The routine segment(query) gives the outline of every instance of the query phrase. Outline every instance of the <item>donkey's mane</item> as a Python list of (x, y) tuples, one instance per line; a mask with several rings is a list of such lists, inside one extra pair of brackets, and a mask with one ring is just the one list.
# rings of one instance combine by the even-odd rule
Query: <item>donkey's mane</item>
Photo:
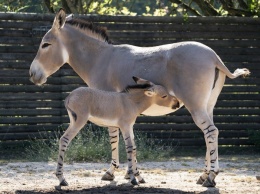
[(137, 84), (133, 85), (129, 85), (121, 92), (126, 93), (128, 93), (132, 91), (130, 90), (143, 89), (147, 89), (151, 87), (153, 85), (149, 84)]
[[(110, 44), (111, 44), (111, 40), (110, 42), (107, 31), (108, 30), (104, 27), (96, 26), (91, 22), (78, 18), (73, 18), (73, 19), (66, 22), (66, 24), (68, 24), (72, 26), (74, 26), (87, 32), (87, 35), (99, 40), (101, 39), (106, 42)], [(90, 32), (92, 33), (89, 33)]]

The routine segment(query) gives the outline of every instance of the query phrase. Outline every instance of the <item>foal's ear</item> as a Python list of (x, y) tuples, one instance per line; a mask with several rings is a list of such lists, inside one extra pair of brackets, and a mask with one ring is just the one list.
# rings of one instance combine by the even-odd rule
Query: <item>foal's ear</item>
[(66, 21), (66, 14), (63, 8), (60, 8), (60, 9), (57, 13), (54, 20), (52, 28), (60, 29), (63, 28), (64, 25)]
[(144, 93), (146, 96), (151, 97), (155, 95), (155, 94), (154, 90), (149, 89), (144, 92)]
[(138, 83), (138, 80), (141, 79), (135, 76), (132, 77), (135, 82)]

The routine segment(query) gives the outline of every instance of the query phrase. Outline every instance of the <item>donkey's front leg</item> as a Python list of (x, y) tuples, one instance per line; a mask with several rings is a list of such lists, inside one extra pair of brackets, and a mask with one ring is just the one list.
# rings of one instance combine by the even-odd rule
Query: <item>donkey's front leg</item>
[(103, 176), (102, 179), (103, 180), (110, 181), (114, 180), (115, 176), (114, 175), (115, 170), (119, 168), (119, 155), (118, 151), (119, 151), (118, 147), (119, 139), (119, 128), (109, 127), (109, 135), (110, 141), (112, 152), (112, 159), (110, 167)]

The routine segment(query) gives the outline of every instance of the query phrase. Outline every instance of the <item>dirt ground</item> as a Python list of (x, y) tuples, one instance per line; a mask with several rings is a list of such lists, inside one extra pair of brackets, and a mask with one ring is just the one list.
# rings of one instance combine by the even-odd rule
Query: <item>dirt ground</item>
[(10, 163), (0, 164), (0, 193), (18, 193), (26, 193), (101, 193), (113, 194), (122, 193), (140, 193), (144, 194), (149, 193), (196, 193), (208, 193), (212, 194), (219, 193), (224, 194), (228, 193), (237, 194), (255, 194), (260, 193), (260, 180), (256, 180), (260, 173), (260, 158), (252, 156), (228, 156), (220, 158), (221, 173), (216, 178), (217, 185), (216, 188), (206, 188), (196, 184), (196, 182), (201, 173), (203, 167), (204, 157), (195, 158), (179, 157), (166, 162), (147, 162), (138, 164), (141, 174), (147, 183), (133, 187), (128, 180), (124, 179), (126, 164), (121, 164), (120, 168), (115, 174), (116, 178), (113, 182), (101, 181), (102, 176), (109, 164), (97, 163), (81, 163), (65, 164), (65, 176), (69, 184), (69, 187), (62, 187), (62, 191), (55, 190), (55, 186), (58, 185), (58, 181), (54, 175), (56, 164), (43, 162)]

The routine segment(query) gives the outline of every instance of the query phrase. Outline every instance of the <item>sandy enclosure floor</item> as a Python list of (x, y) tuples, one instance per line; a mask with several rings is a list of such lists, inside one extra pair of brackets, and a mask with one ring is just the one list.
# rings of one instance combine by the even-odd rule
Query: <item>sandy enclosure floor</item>
[(177, 158), (174, 160), (166, 162), (147, 162), (138, 164), (141, 174), (147, 183), (133, 187), (128, 180), (123, 179), (126, 171), (126, 164), (121, 164), (120, 168), (115, 174), (116, 178), (113, 182), (101, 181), (102, 176), (109, 164), (97, 163), (83, 163), (65, 164), (65, 176), (69, 184), (69, 187), (62, 187), (62, 191), (56, 191), (54, 186), (58, 185), (58, 181), (54, 175), (56, 164), (43, 162), (17, 163), (0, 164), (0, 193), (107, 193), (111, 194), (116, 193), (140, 193), (144, 194), (149, 193), (226, 193), (238, 194), (242, 193), (249, 194), (260, 194), (260, 181), (255, 177), (260, 176), (260, 159), (256, 158), (243, 160), (243, 156), (234, 159), (230, 156), (220, 160), (221, 172), (216, 179), (217, 184), (216, 188), (206, 188), (195, 184), (201, 172), (203, 166), (204, 158)]

